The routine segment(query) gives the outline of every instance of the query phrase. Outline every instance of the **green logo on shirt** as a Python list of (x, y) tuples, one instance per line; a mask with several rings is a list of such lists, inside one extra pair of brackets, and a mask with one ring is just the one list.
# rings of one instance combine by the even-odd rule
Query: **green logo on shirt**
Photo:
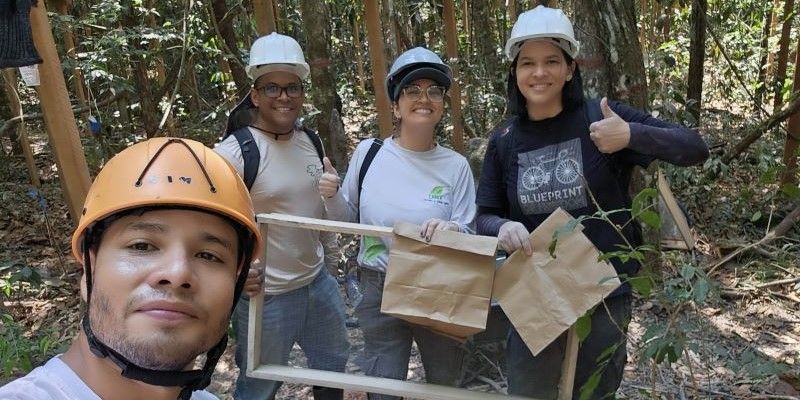
[(441, 200), (444, 196), (450, 192), (449, 187), (443, 186), (435, 186), (431, 191), (429, 195), (429, 198), (435, 200)]

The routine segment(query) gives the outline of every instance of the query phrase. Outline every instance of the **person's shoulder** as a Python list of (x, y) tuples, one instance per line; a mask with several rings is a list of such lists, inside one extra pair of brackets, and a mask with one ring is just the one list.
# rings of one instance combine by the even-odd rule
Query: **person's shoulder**
[(213, 150), (228, 160), (241, 158), (241, 154), (242, 150), (236, 138), (232, 133), (222, 140), (214, 145)]
[[(76, 398), (74, 393), (67, 393), (73, 391), (83, 393), (82, 400), (89, 400), (100, 399), (70, 370), (58, 357), (54, 357), (45, 364), (36, 368), (28, 374), (11, 382), (4, 386), (0, 387), (0, 400), (68, 400)], [(75, 386), (68, 390), (63, 386), (70, 385)]]
[(200, 391), (195, 391), (192, 393), (191, 400), (219, 400), (219, 397), (205, 390), (198, 390)]

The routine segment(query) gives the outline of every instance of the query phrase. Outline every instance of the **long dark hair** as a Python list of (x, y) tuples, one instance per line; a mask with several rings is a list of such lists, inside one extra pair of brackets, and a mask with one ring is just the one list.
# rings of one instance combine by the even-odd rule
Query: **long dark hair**
[[(571, 57), (562, 49), (562, 52), (568, 64), (574, 64), (575, 68), (572, 74), (572, 79), (566, 82), (562, 90), (562, 105), (564, 110), (571, 110), (582, 105), (585, 99), (584, 96), (582, 79), (579, 67), (573, 58)], [(516, 68), (519, 57), (519, 53), (510, 65), (508, 74), (507, 85), (507, 113), (519, 117), (527, 117), (526, 99), (517, 86), (516, 73)]]

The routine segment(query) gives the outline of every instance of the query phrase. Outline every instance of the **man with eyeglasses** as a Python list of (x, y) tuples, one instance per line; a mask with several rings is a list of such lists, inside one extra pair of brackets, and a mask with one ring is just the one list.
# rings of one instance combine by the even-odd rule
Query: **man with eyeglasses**
[[(256, 213), (278, 213), (317, 218), (324, 218), (324, 209), (317, 185), (322, 172), (321, 149), (317, 135), (297, 124), (304, 100), (303, 80), (310, 74), (300, 45), (291, 37), (273, 33), (256, 40), (252, 46), (246, 71), (254, 83), (250, 93), (231, 114), (228, 123), (229, 134), (214, 150), (230, 161), (249, 186)], [(259, 260), (265, 276), (265, 295), (262, 324), (261, 363), (287, 365), (291, 350), (296, 342), (306, 354), (309, 368), (344, 372), (349, 348), (345, 326), (345, 309), (336, 281), (325, 267), (324, 239), (318, 231), (275, 226), (270, 228), (267, 240), (267, 260)], [(249, 297), (243, 296), (238, 303), (233, 320), (238, 341), (235, 360), (240, 370), (234, 394), (235, 399), (273, 399), (282, 382), (252, 378), (245, 376), (249, 309)], [(314, 399), (343, 399), (343, 390), (314, 386)], [(259, 154), (252, 182), (248, 182), (247, 153)], [(250, 139), (241, 141), (236, 136), (244, 132)]]

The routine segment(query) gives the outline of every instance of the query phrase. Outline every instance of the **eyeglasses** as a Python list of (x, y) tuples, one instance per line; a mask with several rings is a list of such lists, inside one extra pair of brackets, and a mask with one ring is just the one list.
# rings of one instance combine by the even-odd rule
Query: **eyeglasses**
[(264, 95), (270, 98), (279, 98), (284, 91), (289, 98), (298, 98), (302, 96), (304, 90), (302, 85), (300, 84), (293, 83), (286, 86), (280, 86), (274, 83), (270, 83), (255, 89), (261, 91), (265, 94)]
[[(446, 91), (445, 87), (433, 85), (426, 88), (425, 90), (428, 99), (432, 102), (442, 102)], [(422, 98), (423, 89), (420, 86), (416, 85), (408, 85), (402, 88), (402, 93), (412, 101), (416, 101)]]

